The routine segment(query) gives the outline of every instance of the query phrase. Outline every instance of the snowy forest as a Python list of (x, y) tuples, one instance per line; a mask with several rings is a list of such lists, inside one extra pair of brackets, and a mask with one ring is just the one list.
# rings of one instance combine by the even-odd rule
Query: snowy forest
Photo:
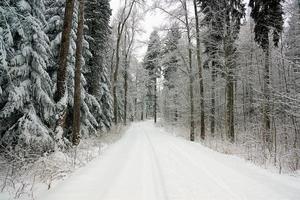
[[(300, 169), (300, 0), (118, 0), (118, 8), (114, 8), (109, 0), (0, 0), (0, 200), (13, 199), (36, 199), (34, 186), (43, 182), (49, 191), (55, 182), (65, 178), (76, 169), (84, 166), (99, 155), (109, 146), (127, 136), (123, 134), (135, 127), (137, 133), (145, 131), (146, 127), (131, 124), (151, 121), (154, 126), (219, 153), (236, 156), (261, 168), (266, 168), (280, 174), (298, 174)], [(140, 37), (145, 34), (145, 17), (154, 13), (162, 22), (153, 26), (146, 39)], [(298, 193), (290, 199), (300, 198), (300, 180), (298, 180)], [(155, 197), (150, 200), (173, 199)], [(156, 139), (151, 139), (155, 150)]]

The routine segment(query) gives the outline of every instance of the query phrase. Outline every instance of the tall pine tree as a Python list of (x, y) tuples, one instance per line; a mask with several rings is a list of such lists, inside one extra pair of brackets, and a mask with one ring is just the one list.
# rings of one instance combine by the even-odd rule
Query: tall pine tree
[(265, 55), (265, 59), (263, 79), (264, 80), (263, 93), (264, 97), (263, 108), (263, 118), (264, 138), (264, 142), (266, 142), (269, 149), (271, 149), (272, 145), (271, 123), (270, 108), (271, 110), (270, 101), (271, 96), (270, 87), (270, 44), (269, 37), (271, 32), (275, 46), (279, 46), (278, 45), (283, 28), (284, 21), (283, 16), (283, 10), (282, 6), (283, 0), (250, 0), (249, 5), (252, 9), (251, 16), (254, 20), (255, 24), (254, 30), (255, 36), (255, 40), (260, 46), (263, 50)]
[[(69, 53), (67, 63), (66, 83), (67, 87), (65, 101), (60, 101), (56, 106), (56, 113), (59, 113), (64, 110), (67, 109), (66, 117), (65, 130), (63, 135), (56, 133), (56, 142), (61, 146), (65, 146), (65, 144), (69, 144), (69, 140), (71, 139), (71, 135), (73, 118), (74, 88), (75, 66), (76, 34), (78, 23), (78, 5), (76, 1), (73, 15), (72, 26), (70, 34), (70, 40)], [(81, 74), (81, 117), (80, 121), (81, 125), (80, 133), (84, 136), (92, 135), (96, 134), (98, 129), (100, 128), (100, 124), (96, 119), (97, 116), (94, 116), (94, 113), (101, 113), (102, 111), (100, 104), (94, 96), (88, 92), (88, 83), (86, 79), (86, 73), (88, 73), (88, 69), (85, 60), (92, 57), (90, 50), (89, 44), (85, 36), (83, 43), (82, 67)], [(46, 33), (49, 35), (51, 46), (51, 50), (53, 53), (52, 61), (48, 68), (52, 78), (53, 82), (57, 82), (57, 75), (61, 40), (64, 14), (65, 2), (64, 0), (47, 0), (46, 20), (48, 22), (45, 28)], [(53, 91), (57, 90), (54, 87)]]
[(108, 56), (109, 43), (108, 43), (111, 32), (111, 29), (109, 25), (110, 22), (111, 12), (109, 0), (91, 0), (86, 2), (86, 24), (88, 27), (88, 41), (90, 45), (92, 56), (87, 62), (88, 72), (86, 75), (88, 84), (88, 89), (89, 93), (96, 97), (97, 101), (100, 103), (102, 110), (101, 112), (93, 112), (98, 122), (101, 123), (101, 127), (110, 129), (112, 122), (112, 97), (110, 93), (110, 83), (108, 75)]
[(177, 24), (174, 24), (168, 32), (165, 40), (164, 45), (162, 52), (162, 61), (163, 73), (165, 81), (164, 86), (164, 90), (166, 94), (164, 101), (165, 109), (164, 114), (166, 119), (172, 122), (178, 120), (178, 105), (179, 107), (178, 100), (178, 85), (176, 84), (178, 76), (178, 69), (182, 63), (179, 53), (179, 41), (181, 37), (181, 32), (180, 34), (179, 28)]
[(215, 125), (215, 121), (214, 117), (215, 113), (215, 90), (216, 70), (219, 68), (226, 80), (226, 119), (225, 123), (227, 139), (229, 139), (233, 143), (235, 138), (234, 123), (234, 86), (236, 69), (237, 65), (236, 60), (236, 47), (235, 42), (238, 36), (241, 24), (241, 20), (245, 13), (244, 5), (241, 0), (229, 0), (231, 1), (215, 0), (211, 1), (205, 0), (200, 0), (201, 6), (205, 16), (202, 23), (208, 28), (208, 33), (204, 42), (208, 56), (207, 64), (210, 63), (212, 76), (212, 92), (211, 129), (211, 133), (214, 134)]
[(154, 117), (154, 121), (156, 122), (157, 118), (157, 79), (159, 75), (160, 65), (159, 61), (161, 52), (161, 49), (160, 38), (157, 31), (153, 31), (150, 36), (150, 38), (146, 55), (144, 59), (144, 67), (148, 72), (148, 77), (149, 77), (147, 85), (147, 90), (146, 111), (146, 116), (150, 115)]

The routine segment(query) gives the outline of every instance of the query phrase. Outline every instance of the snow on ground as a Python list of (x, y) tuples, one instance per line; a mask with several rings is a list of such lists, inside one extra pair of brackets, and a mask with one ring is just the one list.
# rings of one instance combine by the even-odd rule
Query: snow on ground
[[(30, 157), (26, 159), (19, 158), (18, 155), (14, 155), (15, 159), (9, 162), (1, 156), (0, 158), (0, 200), (10, 200), (14, 199), (25, 200), (36, 200), (36, 196), (44, 192), (58, 184), (62, 181), (70, 176), (77, 170), (83, 167), (97, 157), (101, 157), (102, 155), (110, 145), (114, 143), (121, 138), (127, 128), (123, 126), (115, 126), (107, 133), (100, 133), (98, 137), (86, 138), (82, 139), (79, 146), (75, 149), (70, 149), (65, 152), (58, 151), (48, 155), (46, 154), (37, 160)], [(35, 162), (28, 162), (33, 161)]]
[(147, 121), (132, 124), (122, 139), (117, 142), (108, 149), (103, 155), (77, 171), (69, 178), (48, 191), (39, 196), (38, 200), (158, 200), (200, 200), (204, 199), (231, 200), (296, 200), (300, 199), (300, 178), (284, 175), (279, 175), (257, 167), (248, 163), (236, 157), (222, 154), (213, 151), (196, 143), (192, 143), (181, 138), (174, 137), (162, 129), (154, 126), (152, 122)]

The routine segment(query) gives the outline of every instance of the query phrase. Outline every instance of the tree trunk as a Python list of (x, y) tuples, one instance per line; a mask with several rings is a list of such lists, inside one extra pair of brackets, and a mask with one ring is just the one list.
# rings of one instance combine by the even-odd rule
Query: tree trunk
[(144, 97), (142, 97), (141, 108), (141, 121), (145, 120), (144, 119)]
[(73, 123), (73, 132), (72, 141), (73, 145), (78, 145), (80, 141), (80, 115), (81, 95), (81, 67), (82, 49), (83, 45), (82, 43), (83, 39), (84, 19), (84, 0), (80, 0), (79, 5), (79, 12), (77, 33), (76, 46), (76, 53), (75, 72), (75, 76), (74, 80), (75, 84), (74, 93), (74, 102)]
[(226, 114), (226, 129), (227, 137), (229, 140), (229, 141), (233, 143), (235, 139), (234, 126), (234, 83), (232, 79), (232, 75), (230, 75), (227, 77), (226, 86), (226, 95), (227, 99)]
[(124, 80), (124, 125), (128, 124), (127, 123), (127, 107), (128, 97), (127, 99), (128, 91), (128, 71), (127, 73), (128, 68), (128, 64), (129, 62), (127, 61), (127, 57), (125, 57), (125, 65)]
[(189, 83), (190, 101), (190, 140), (193, 141), (195, 140), (195, 132), (194, 113), (194, 103), (193, 84), (193, 78), (192, 59), (192, 47), (190, 30), (188, 14), (187, 4), (186, 0), (185, 0), (181, 3), (183, 3), (183, 7), (185, 16), (185, 24), (187, 32), (188, 42), (188, 61), (189, 79)]
[(254, 47), (255, 49), (254, 37), (253, 37), (254, 35), (253, 30), (254, 32), (253, 23), (250, 19), (250, 30), (249, 30), (251, 33), (251, 42), (250, 59), (249, 72), (248, 76), (249, 82), (248, 86), (249, 94), (248, 92), (249, 102), (249, 112), (248, 114), (249, 122), (251, 122), (253, 121), (254, 113), (254, 88), (253, 84), (254, 82), (253, 77), (254, 71), (253, 67), (255, 62), (254, 61)]
[(264, 133), (264, 140), (266, 143), (266, 144), (270, 151), (272, 147), (272, 137), (270, 129), (271, 128), (270, 115), (270, 72), (270, 68), (269, 70), (270, 64), (270, 55), (269, 51), (270, 51), (269, 47), (269, 43), (264, 51), (265, 55), (265, 59), (264, 78), (264, 96), (263, 113)]
[[(216, 70), (216, 66), (215, 61), (212, 61), (211, 72), (212, 85), (211, 88), (211, 109), (210, 124), (211, 136), (214, 137), (215, 135), (215, 83), (217, 74)], [(214, 56), (213, 59), (215, 59)]]
[(134, 103), (134, 120), (138, 119), (137, 118), (137, 99), (135, 96)]
[[(117, 124), (118, 122), (118, 106), (117, 91), (118, 73), (119, 72), (120, 52), (120, 44), (124, 28), (125, 25), (131, 13), (136, 2), (136, 0), (133, 0), (131, 3), (129, 10), (126, 16), (122, 22), (119, 22), (118, 27), (117, 39), (116, 50), (116, 65), (115, 70), (113, 76), (113, 99), (114, 117), (114, 123)], [(126, 8), (125, 6), (123, 9), (124, 13)]]
[(225, 27), (224, 32), (224, 36), (225, 36), (223, 40), (224, 44), (225, 60), (226, 80), (226, 120), (225, 124), (226, 130), (226, 136), (228, 140), (232, 143), (235, 141), (234, 124), (234, 103), (235, 97), (234, 92), (235, 88), (234, 87), (235, 83), (234, 79), (235, 61), (232, 59), (235, 59), (235, 53), (234, 40), (232, 37), (231, 24), (233, 23), (231, 20), (229, 11), (227, 9), (224, 19), (224, 23)]
[[(59, 65), (57, 73), (57, 80), (56, 87), (57, 85), (56, 91), (54, 97), (55, 102), (59, 102), (65, 95), (66, 87), (66, 82), (65, 84), (66, 79), (67, 65), (67, 60), (69, 52), (70, 40), (70, 35), (72, 27), (72, 20), (74, 7), (75, 3), (75, 0), (66, 0), (65, 12), (64, 17), (64, 22), (62, 34), (61, 44), (59, 56)], [(65, 126), (67, 110), (66, 106), (62, 111), (60, 111), (59, 115), (55, 129), (55, 132), (59, 132), (61, 130), (63, 131)]]
[(176, 93), (174, 96), (175, 111), (174, 116), (174, 121), (177, 122), (178, 120), (178, 116), (179, 118), (178, 114), (178, 110), (177, 103), (178, 105), (177, 101), (178, 95), (177, 94), (177, 90)]
[[(114, 61), (115, 53), (115, 49), (113, 49), (112, 56), (110, 60), (111, 64), (110, 69), (111, 69), (110, 74), (110, 80), (112, 81), (114, 77)], [(113, 84), (111, 88), (110, 89), (112, 93)]]
[(76, 0), (66, 0), (65, 12), (64, 16), (64, 22), (62, 34), (61, 44), (59, 58), (59, 66), (57, 74), (57, 88), (55, 96), (55, 101), (58, 102), (65, 95), (66, 87), (65, 81), (66, 79), (67, 58), (68, 57), (70, 42), (70, 35), (72, 27), (72, 20), (75, 1)]
[(201, 45), (200, 36), (199, 21), (197, 5), (197, 1), (195, 0), (194, 1), (194, 8), (196, 24), (195, 23), (196, 28), (196, 32), (197, 50), (197, 59), (199, 72), (200, 90), (200, 112), (201, 117), (200, 121), (201, 129), (201, 133), (200, 135), (202, 140), (206, 139), (205, 138), (205, 120), (204, 101), (204, 87), (203, 74), (202, 76), (203, 70), (202, 66), (201, 51)]
[(154, 123), (158, 122), (157, 121), (157, 80), (156, 73), (155, 71), (155, 75), (154, 90)]
[[(228, 140), (233, 143), (235, 139), (234, 126), (234, 97), (235, 99), (234, 90), (234, 80), (233, 76), (234, 64), (230, 60), (233, 55), (231, 54), (232, 50), (232, 44), (230, 44), (231, 41), (225, 39), (225, 66), (227, 71), (226, 78), (226, 120), (225, 124), (226, 130), (226, 135)], [(226, 36), (229, 37), (231, 36)]]
[(120, 58), (119, 53), (121, 37), (119, 34), (121, 34), (122, 33), (118, 33), (119, 36), (118, 36), (116, 50), (116, 65), (114, 73), (113, 86), (113, 100), (114, 116), (114, 122), (117, 126), (118, 120), (118, 108), (117, 91), (118, 74), (119, 68), (119, 64)]

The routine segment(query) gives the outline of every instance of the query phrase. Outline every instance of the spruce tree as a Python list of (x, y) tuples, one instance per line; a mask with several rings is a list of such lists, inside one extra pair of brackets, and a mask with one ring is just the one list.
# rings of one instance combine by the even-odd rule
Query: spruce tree
[(300, 1), (296, 0), (294, 0), (291, 4), (291, 16), (289, 22), (289, 26), (286, 34), (287, 40), (286, 38), (287, 50), (286, 55), (293, 65), (295, 75), (297, 76), (296, 80), (297, 84), (296, 92), (299, 93), (300, 91), (299, 85), (300, 86), (298, 79), (300, 71), (298, 66), (300, 63), (300, 12)]
[(271, 129), (270, 102), (270, 98), (271, 94), (270, 89), (270, 43), (269, 39), (270, 33), (272, 33), (274, 45), (278, 47), (278, 45), (283, 28), (284, 21), (283, 16), (283, 10), (282, 6), (283, 0), (250, 0), (249, 5), (252, 9), (251, 16), (254, 20), (255, 24), (254, 30), (255, 36), (255, 40), (260, 46), (263, 50), (265, 55), (265, 59), (263, 79), (264, 80), (263, 93), (264, 97), (263, 108), (263, 120), (264, 136), (264, 140), (267, 144), (269, 149), (273, 148), (272, 147), (272, 135), (270, 129)]
[(87, 64), (88, 72), (86, 75), (88, 84), (88, 89), (89, 93), (96, 97), (97, 100), (101, 106), (102, 110), (101, 112), (93, 112), (98, 122), (102, 128), (110, 128), (112, 123), (112, 97), (109, 90), (110, 86), (110, 81), (108, 75), (108, 60), (111, 58), (108, 58), (108, 50), (110, 49), (108, 41), (111, 33), (111, 29), (109, 25), (110, 21), (111, 13), (110, 4), (108, 0), (92, 0), (86, 2), (86, 24), (88, 28), (87, 32), (88, 38), (87, 38), (90, 45), (90, 49), (92, 54), (91, 58), (87, 60)]
[(167, 93), (164, 100), (165, 110), (164, 114), (166, 119), (173, 121), (178, 121), (178, 85), (176, 84), (178, 73), (178, 69), (181, 64), (181, 59), (179, 53), (179, 41), (181, 37), (181, 32), (180, 34), (179, 28), (177, 24), (175, 24), (169, 30), (165, 40), (164, 45), (162, 52), (162, 63), (164, 79), (165, 79), (164, 86), (164, 91)]
[(159, 61), (161, 52), (161, 49), (160, 38), (157, 31), (153, 31), (150, 36), (150, 38), (147, 51), (144, 60), (144, 67), (148, 72), (148, 77), (149, 77), (147, 85), (147, 98), (146, 103), (147, 115), (150, 114), (150, 115), (154, 117), (154, 121), (156, 122), (157, 114), (157, 79), (159, 75), (160, 65)]
[(202, 20), (201, 25), (207, 27), (207, 31), (203, 39), (203, 41), (205, 48), (205, 54), (207, 54), (207, 58), (204, 61), (204, 66), (206, 69), (209, 65), (210, 67), (212, 84), (211, 82), (211, 98), (210, 121), (210, 128), (211, 136), (214, 137), (215, 131), (215, 126), (216, 122), (215, 115), (216, 106), (215, 100), (216, 96), (215, 91), (216, 83), (215, 83), (218, 75), (217, 71), (220, 69), (222, 61), (221, 56), (222, 36), (224, 31), (223, 28), (223, 18), (221, 8), (222, 8), (220, 0), (199, 0), (200, 6), (204, 16)]
[(50, 52), (49, 39), (42, 29), (45, 25), (44, 8), (44, 4), (43, 0), (35, 1), (20, 0), (16, 1), (10, 1), (6, 8), (0, 10), (2, 11), (8, 11), (2, 15), (1, 22), (1, 39), (6, 44), (0, 48), (9, 50), (9, 54), (2, 53), (2, 57), (6, 57), (5, 65), (1, 65), (1, 73), (5, 73), (4, 80), (0, 81), (5, 84), (5, 91), (1, 94), (0, 120), (1, 124), (7, 124), (1, 130), (2, 137), (1, 142), (2, 147), (11, 147), (18, 151), (30, 151), (41, 152), (53, 150), (53, 142), (51, 126), (53, 124), (55, 105), (53, 101), (52, 88), (53, 83), (47, 71), (48, 62), (51, 54)]
[(208, 56), (207, 63), (211, 61), (213, 86), (212, 89), (212, 108), (211, 131), (214, 135), (215, 118), (214, 120), (215, 104), (214, 84), (216, 77), (216, 68), (221, 69), (226, 80), (226, 119), (225, 123), (227, 139), (229, 139), (233, 143), (235, 138), (234, 123), (234, 86), (236, 69), (237, 65), (236, 60), (236, 47), (235, 42), (238, 36), (241, 24), (241, 20), (245, 13), (244, 5), (241, 0), (232, 0), (228, 1), (216, 0), (210, 1), (204, 0), (200, 0), (202, 9), (205, 15), (203, 23), (208, 29), (208, 36), (206, 37), (204, 42)]
[[(76, 35), (78, 23), (78, 4), (75, 2), (72, 24), (70, 35), (70, 40), (69, 53), (67, 63), (66, 86), (67, 86), (66, 95), (66, 99), (57, 103), (56, 108), (56, 113), (59, 113), (65, 110), (67, 111), (66, 116), (65, 130), (63, 135), (56, 133), (56, 139), (59, 146), (63, 147), (67, 144), (70, 144), (73, 116), (73, 106), (74, 90), (75, 86), (74, 81), (75, 73), (75, 69)], [(82, 57), (81, 84), (81, 108), (80, 133), (84, 136), (97, 134), (97, 130), (101, 127), (96, 118), (93, 113), (101, 113), (102, 111), (100, 104), (94, 96), (88, 92), (88, 83), (86, 76), (88, 69), (85, 60), (92, 57), (86, 35), (83, 40), (83, 53)], [(46, 15), (47, 25), (45, 30), (50, 39), (51, 46), (51, 50), (53, 53), (52, 62), (50, 63), (48, 68), (52, 78), (53, 82), (57, 82), (57, 76), (61, 38), (62, 34), (65, 0), (47, 0), (47, 6)], [(55, 86), (53, 90), (55, 91)]]

